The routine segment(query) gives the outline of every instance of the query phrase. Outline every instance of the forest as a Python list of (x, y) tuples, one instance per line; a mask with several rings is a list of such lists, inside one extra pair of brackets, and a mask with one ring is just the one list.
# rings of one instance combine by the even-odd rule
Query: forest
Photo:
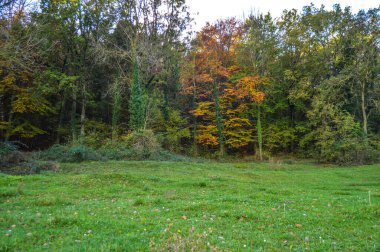
[(58, 159), (70, 154), (77, 159), (164, 159), (178, 157), (194, 157), (216, 159), (245, 158), (255, 160), (266, 160), (278, 156), (316, 160), (323, 163), (352, 164), (378, 163), (380, 155), (380, 7), (354, 13), (350, 8), (335, 5), (331, 8), (311, 4), (298, 11), (294, 9), (284, 10), (282, 16), (274, 19), (271, 14), (252, 13), (244, 19), (232, 17), (208, 23), (198, 32), (193, 31), (193, 19), (185, 0), (42, 0), (38, 1), (18, 0), (3, 0), (0, 4), (0, 142), (2, 155), (15, 148), (28, 152), (36, 152), (40, 159)]
[[(247, 17), (223, 17), (198, 28), (190, 0), (0, 0), (0, 251), (150, 251), (154, 252), (211, 251), (380, 251), (380, 6), (354, 12), (351, 7), (309, 5), (299, 9), (284, 10), (280, 16), (246, 10)], [(232, 2), (217, 0), (220, 5)]]

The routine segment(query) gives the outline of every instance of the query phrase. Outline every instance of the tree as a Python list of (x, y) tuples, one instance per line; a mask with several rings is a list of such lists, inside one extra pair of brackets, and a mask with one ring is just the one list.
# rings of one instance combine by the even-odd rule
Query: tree
[(1, 33), (0, 44), (0, 99), (1, 103), (0, 114), (0, 126), (1, 138), (8, 141), (10, 137), (25, 138), (31, 138), (46, 132), (40, 126), (34, 124), (37, 118), (54, 112), (54, 109), (48, 101), (45, 96), (46, 87), (37, 83), (35, 78), (42, 67), (40, 63), (41, 57), (39, 47), (43, 42), (36, 35), (37, 28), (30, 21), (30, 15), (25, 11), (26, 1), (14, 1), (5, 5), (7, 11), (7, 15), (0, 18)]
[(259, 146), (259, 157), (261, 161), (263, 159), (262, 152), (262, 139), (261, 116), (260, 105), (263, 101), (265, 96), (264, 92), (258, 90), (258, 86), (268, 84), (268, 79), (257, 76), (245, 76), (238, 80), (237, 91), (239, 97), (243, 98), (247, 98), (253, 103), (257, 104), (257, 121), (256, 125), (257, 129), (257, 139)]
[[(225, 146), (224, 124), (222, 102), (221, 97), (223, 97), (226, 84), (231, 74), (230, 67), (234, 65), (236, 61), (235, 53), (235, 49), (242, 31), (240, 24), (236, 19), (229, 19), (227, 20), (220, 20), (213, 24), (207, 24), (198, 35), (194, 43), (194, 52), (195, 72), (192, 78), (188, 78), (186, 89), (194, 92), (198, 89), (197, 95), (198, 97), (198, 108), (193, 110), (193, 114), (199, 117), (203, 117), (203, 121), (208, 124), (200, 126), (200, 131), (197, 136), (198, 142), (207, 145), (213, 146), (217, 143), (219, 146), (219, 156), (224, 156)], [(215, 110), (206, 112), (202, 109)], [(194, 86), (189, 88), (189, 84)]]
[(144, 128), (144, 121), (145, 120), (143, 99), (142, 93), (139, 76), (139, 71), (138, 62), (136, 61), (133, 65), (133, 76), (131, 90), (130, 109), (129, 107), (130, 117), (130, 128), (135, 131), (138, 131)]

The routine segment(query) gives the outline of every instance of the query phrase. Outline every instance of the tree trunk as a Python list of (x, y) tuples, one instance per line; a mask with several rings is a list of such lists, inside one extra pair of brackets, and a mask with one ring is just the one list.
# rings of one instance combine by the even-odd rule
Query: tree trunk
[(368, 129), (367, 122), (368, 118), (365, 105), (365, 86), (364, 82), (362, 82), (361, 89), (361, 105), (363, 121), (363, 131), (365, 135), (366, 137), (368, 133)]
[(77, 99), (76, 92), (74, 89), (73, 94), (72, 108), (71, 117), (71, 122), (72, 140), (74, 142), (76, 142), (77, 138), (76, 125), (76, 110), (77, 104), (76, 97)]
[(5, 140), (6, 142), (9, 141), (10, 135), (11, 135), (10, 133), (11, 127), (13, 120), (13, 112), (11, 111), (8, 119), (8, 123), (9, 125), (5, 135)]
[(83, 141), (85, 134), (85, 128), (86, 104), (86, 88), (85, 84), (83, 84), (82, 89), (82, 99), (81, 114), (80, 125), (81, 123), (80, 134), (80, 140)]
[(223, 124), (221, 112), (219, 96), (219, 91), (218, 86), (215, 82), (214, 87), (214, 93), (216, 116), (216, 124), (217, 128), (218, 136), (220, 151), (219, 155), (222, 157), (224, 156), (224, 143)]
[[(198, 152), (197, 137), (197, 118), (194, 114), (193, 116), (193, 154), (194, 156), (198, 156)], [(196, 108), (196, 94), (197, 96), (196, 90), (195, 73), (195, 55), (194, 57), (194, 70), (192, 83), (193, 85), (193, 89), (192, 106), (193, 110), (197, 109)]]
[[(11, 127), (13, 120), (13, 113), (12, 108), (9, 113), (8, 122), (8, 127), (5, 133), (4, 141), (5, 139), (5, 141), (9, 141), (10, 136), (10, 132), (12, 128), (12, 125)], [(13, 100), (14, 100), (14, 96), (12, 96), (10, 104), (12, 104)]]
[(56, 143), (58, 144), (60, 143), (60, 139), (61, 135), (60, 132), (62, 127), (64, 116), (65, 109), (64, 111), (65, 103), (65, 97), (63, 97), (61, 103), (60, 108), (60, 112), (58, 125), (57, 130)]
[(261, 118), (261, 110), (260, 105), (258, 105), (257, 114), (257, 135), (258, 139), (259, 153), (259, 158), (261, 162), (263, 160), (262, 151), (262, 135)]
[(115, 82), (115, 87), (113, 100), (112, 117), (112, 140), (114, 141), (117, 139), (118, 135), (118, 124), (120, 116), (121, 106), (121, 94), (120, 85), (117, 79)]
[[(5, 121), (5, 118), (4, 113), (5, 109), (3, 105), (5, 103), (1, 103), (0, 114), (0, 121), (3, 122)], [(3, 128), (1, 128), (0, 131), (0, 140), (5, 140), (5, 132)], [(0, 95), (0, 101), (4, 100), (3, 99), (3, 95), (1, 93)]]

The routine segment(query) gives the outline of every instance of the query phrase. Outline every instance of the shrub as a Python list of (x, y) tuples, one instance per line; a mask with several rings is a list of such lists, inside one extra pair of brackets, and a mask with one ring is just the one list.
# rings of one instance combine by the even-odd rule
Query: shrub
[(3, 157), (13, 152), (18, 150), (18, 148), (14, 143), (10, 142), (0, 142), (0, 157)]
[(63, 161), (65, 158), (67, 154), (67, 150), (68, 148), (66, 146), (58, 144), (54, 144), (54, 145), (49, 148), (49, 149), (42, 151), (41, 151), (34, 153), (33, 157), (36, 159), (41, 160), (48, 160)]
[(91, 148), (84, 145), (75, 145), (71, 147), (68, 150), (64, 161), (75, 162), (79, 162), (89, 160), (101, 160), (102, 158), (102, 156), (96, 152), (96, 151)]
[(79, 145), (67, 146), (56, 144), (46, 150), (41, 151), (34, 154), (34, 159), (48, 161), (72, 162), (79, 162), (89, 160), (103, 160), (102, 156), (93, 149), (84, 145)]
[(154, 135), (153, 131), (149, 130), (139, 130), (141, 131), (136, 131), (130, 134), (126, 139), (126, 143), (129, 148), (131, 152), (131, 159), (135, 159), (139, 160), (144, 159), (151, 159), (159, 155), (160, 150), (161, 152), (161, 147), (158, 142), (155, 135)]
[(109, 126), (107, 124), (93, 120), (87, 120), (86, 123), (86, 134), (84, 138), (83, 139), (83, 144), (90, 147), (95, 149), (99, 148), (104, 144), (104, 140), (111, 136), (111, 130)]
[(0, 145), (0, 167), (11, 167), (19, 164), (26, 161), (30, 158), (27, 154), (22, 152), (18, 150), (18, 146), (15, 143), (11, 142), (1, 142)]
[(180, 111), (170, 109), (167, 113), (167, 117), (166, 118), (162, 112), (158, 116), (155, 127), (156, 132), (158, 132), (157, 136), (159, 141), (164, 148), (174, 152), (179, 152), (184, 151), (184, 147), (180, 142), (185, 141), (190, 138), (190, 131), (187, 126), (188, 124), (187, 120), (182, 117)]
[(103, 156), (105, 158), (111, 160), (119, 160), (130, 159), (132, 155), (132, 151), (130, 149), (126, 141), (110, 141), (97, 150), (99, 154)]

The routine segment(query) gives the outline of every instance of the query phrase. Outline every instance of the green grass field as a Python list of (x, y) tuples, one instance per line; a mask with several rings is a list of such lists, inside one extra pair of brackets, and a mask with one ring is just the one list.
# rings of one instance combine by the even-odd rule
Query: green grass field
[(318, 166), (303, 164), (227, 163), (132, 162), (96, 162), (77, 164), (62, 164), (59, 173), (47, 172), (39, 175), (23, 176), (0, 175), (0, 251), (146, 251), (189, 250), (202, 251), (206, 250), (229, 251), (298, 251), (302, 250), (321, 251), (380, 251), (380, 165), (353, 167)]

